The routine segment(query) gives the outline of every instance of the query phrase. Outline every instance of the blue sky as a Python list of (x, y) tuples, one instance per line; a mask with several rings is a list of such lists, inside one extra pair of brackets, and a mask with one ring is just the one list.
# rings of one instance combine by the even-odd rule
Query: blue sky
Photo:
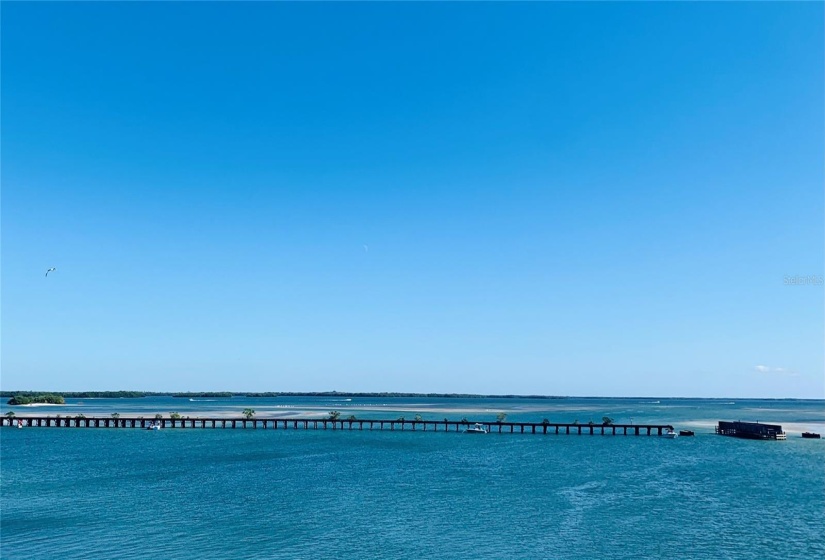
[[(2, 4), (2, 389), (272, 390), (409, 391), (624, 396), (821, 397), (825, 396), (823, 294), (823, 67), (823, 7), (822, 3), (349, 4), (207, 3), (6, 3)], [(814, 284), (788, 285), (787, 277), (814, 277)]]

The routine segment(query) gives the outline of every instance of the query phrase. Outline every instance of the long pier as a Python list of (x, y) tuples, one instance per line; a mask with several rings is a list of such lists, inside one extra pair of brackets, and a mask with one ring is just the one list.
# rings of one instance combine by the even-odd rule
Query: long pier
[(162, 428), (180, 429), (185, 428), (259, 429), (348, 430), (363, 430), (459, 432), (477, 423), (492, 433), (604, 435), (662, 435), (663, 431), (673, 429), (672, 425), (646, 424), (590, 424), (535, 422), (481, 422), (446, 420), (438, 421), (433, 420), (341, 419), (322, 418), (317, 419), (271, 418), (166, 418), (124, 417), (88, 417), (16, 416), (2, 418), (1, 426), (84, 428), (128, 428), (147, 429), (154, 423), (159, 423)]

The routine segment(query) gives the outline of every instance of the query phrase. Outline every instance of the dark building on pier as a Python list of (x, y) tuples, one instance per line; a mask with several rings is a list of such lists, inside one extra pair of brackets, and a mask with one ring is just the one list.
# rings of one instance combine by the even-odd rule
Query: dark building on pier
[(716, 430), (716, 434), (748, 439), (773, 440), (784, 440), (786, 437), (781, 425), (777, 425), (748, 422), (733, 422), (719, 421)]

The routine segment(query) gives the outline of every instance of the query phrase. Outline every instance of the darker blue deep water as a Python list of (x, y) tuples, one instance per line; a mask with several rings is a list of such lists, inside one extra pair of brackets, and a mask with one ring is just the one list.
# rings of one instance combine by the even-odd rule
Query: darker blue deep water
[(571, 559), (618, 558), (810, 559), (825, 557), (825, 442), (790, 436), (786, 442), (755, 442), (720, 437), (701, 430), (696, 437), (671, 440), (652, 437), (490, 434), (478, 437), (452, 433), (341, 431), (204, 430), (2, 429), (2, 488), (0, 522), (0, 556), (5, 559), (138, 558), (333, 558), (356, 559), (381, 558), (548, 558)]

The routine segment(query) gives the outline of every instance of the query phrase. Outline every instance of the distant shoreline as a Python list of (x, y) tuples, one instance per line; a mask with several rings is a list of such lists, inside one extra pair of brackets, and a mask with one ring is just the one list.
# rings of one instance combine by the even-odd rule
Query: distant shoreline
[(694, 400), (717, 401), (756, 400), (783, 401), (825, 401), (820, 398), (783, 398), (761, 397), (696, 397), (674, 396), (598, 396), (490, 394), (393, 392), (340, 392), (334, 391), (312, 392), (231, 392), (225, 391), (203, 392), (168, 392), (134, 391), (27, 391), (0, 391), (0, 398), (7, 398), (17, 396), (37, 396), (47, 394), (74, 399), (133, 399), (150, 397), (199, 398), (270, 398), (287, 397), (340, 398), (442, 398), (465, 399), (525, 399), (548, 400), (582, 399), (651, 400)]
[[(179, 398), (224, 398), (241, 397), (262, 398), (297, 397), (396, 398), (513, 398), (536, 399), (565, 399), (571, 397), (559, 396), (535, 395), (493, 395), (450, 393), (416, 393), (394, 392), (338, 392), (334, 391), (316, 392), (159, 392), (137, 391), (99, 391), (77, 392), (47, 391), (48, 394), (70, 398), (137, 398), (165, 396)], [(28, 396), (43, 395), (43, 391), (0, 391), (0, 397)]]

